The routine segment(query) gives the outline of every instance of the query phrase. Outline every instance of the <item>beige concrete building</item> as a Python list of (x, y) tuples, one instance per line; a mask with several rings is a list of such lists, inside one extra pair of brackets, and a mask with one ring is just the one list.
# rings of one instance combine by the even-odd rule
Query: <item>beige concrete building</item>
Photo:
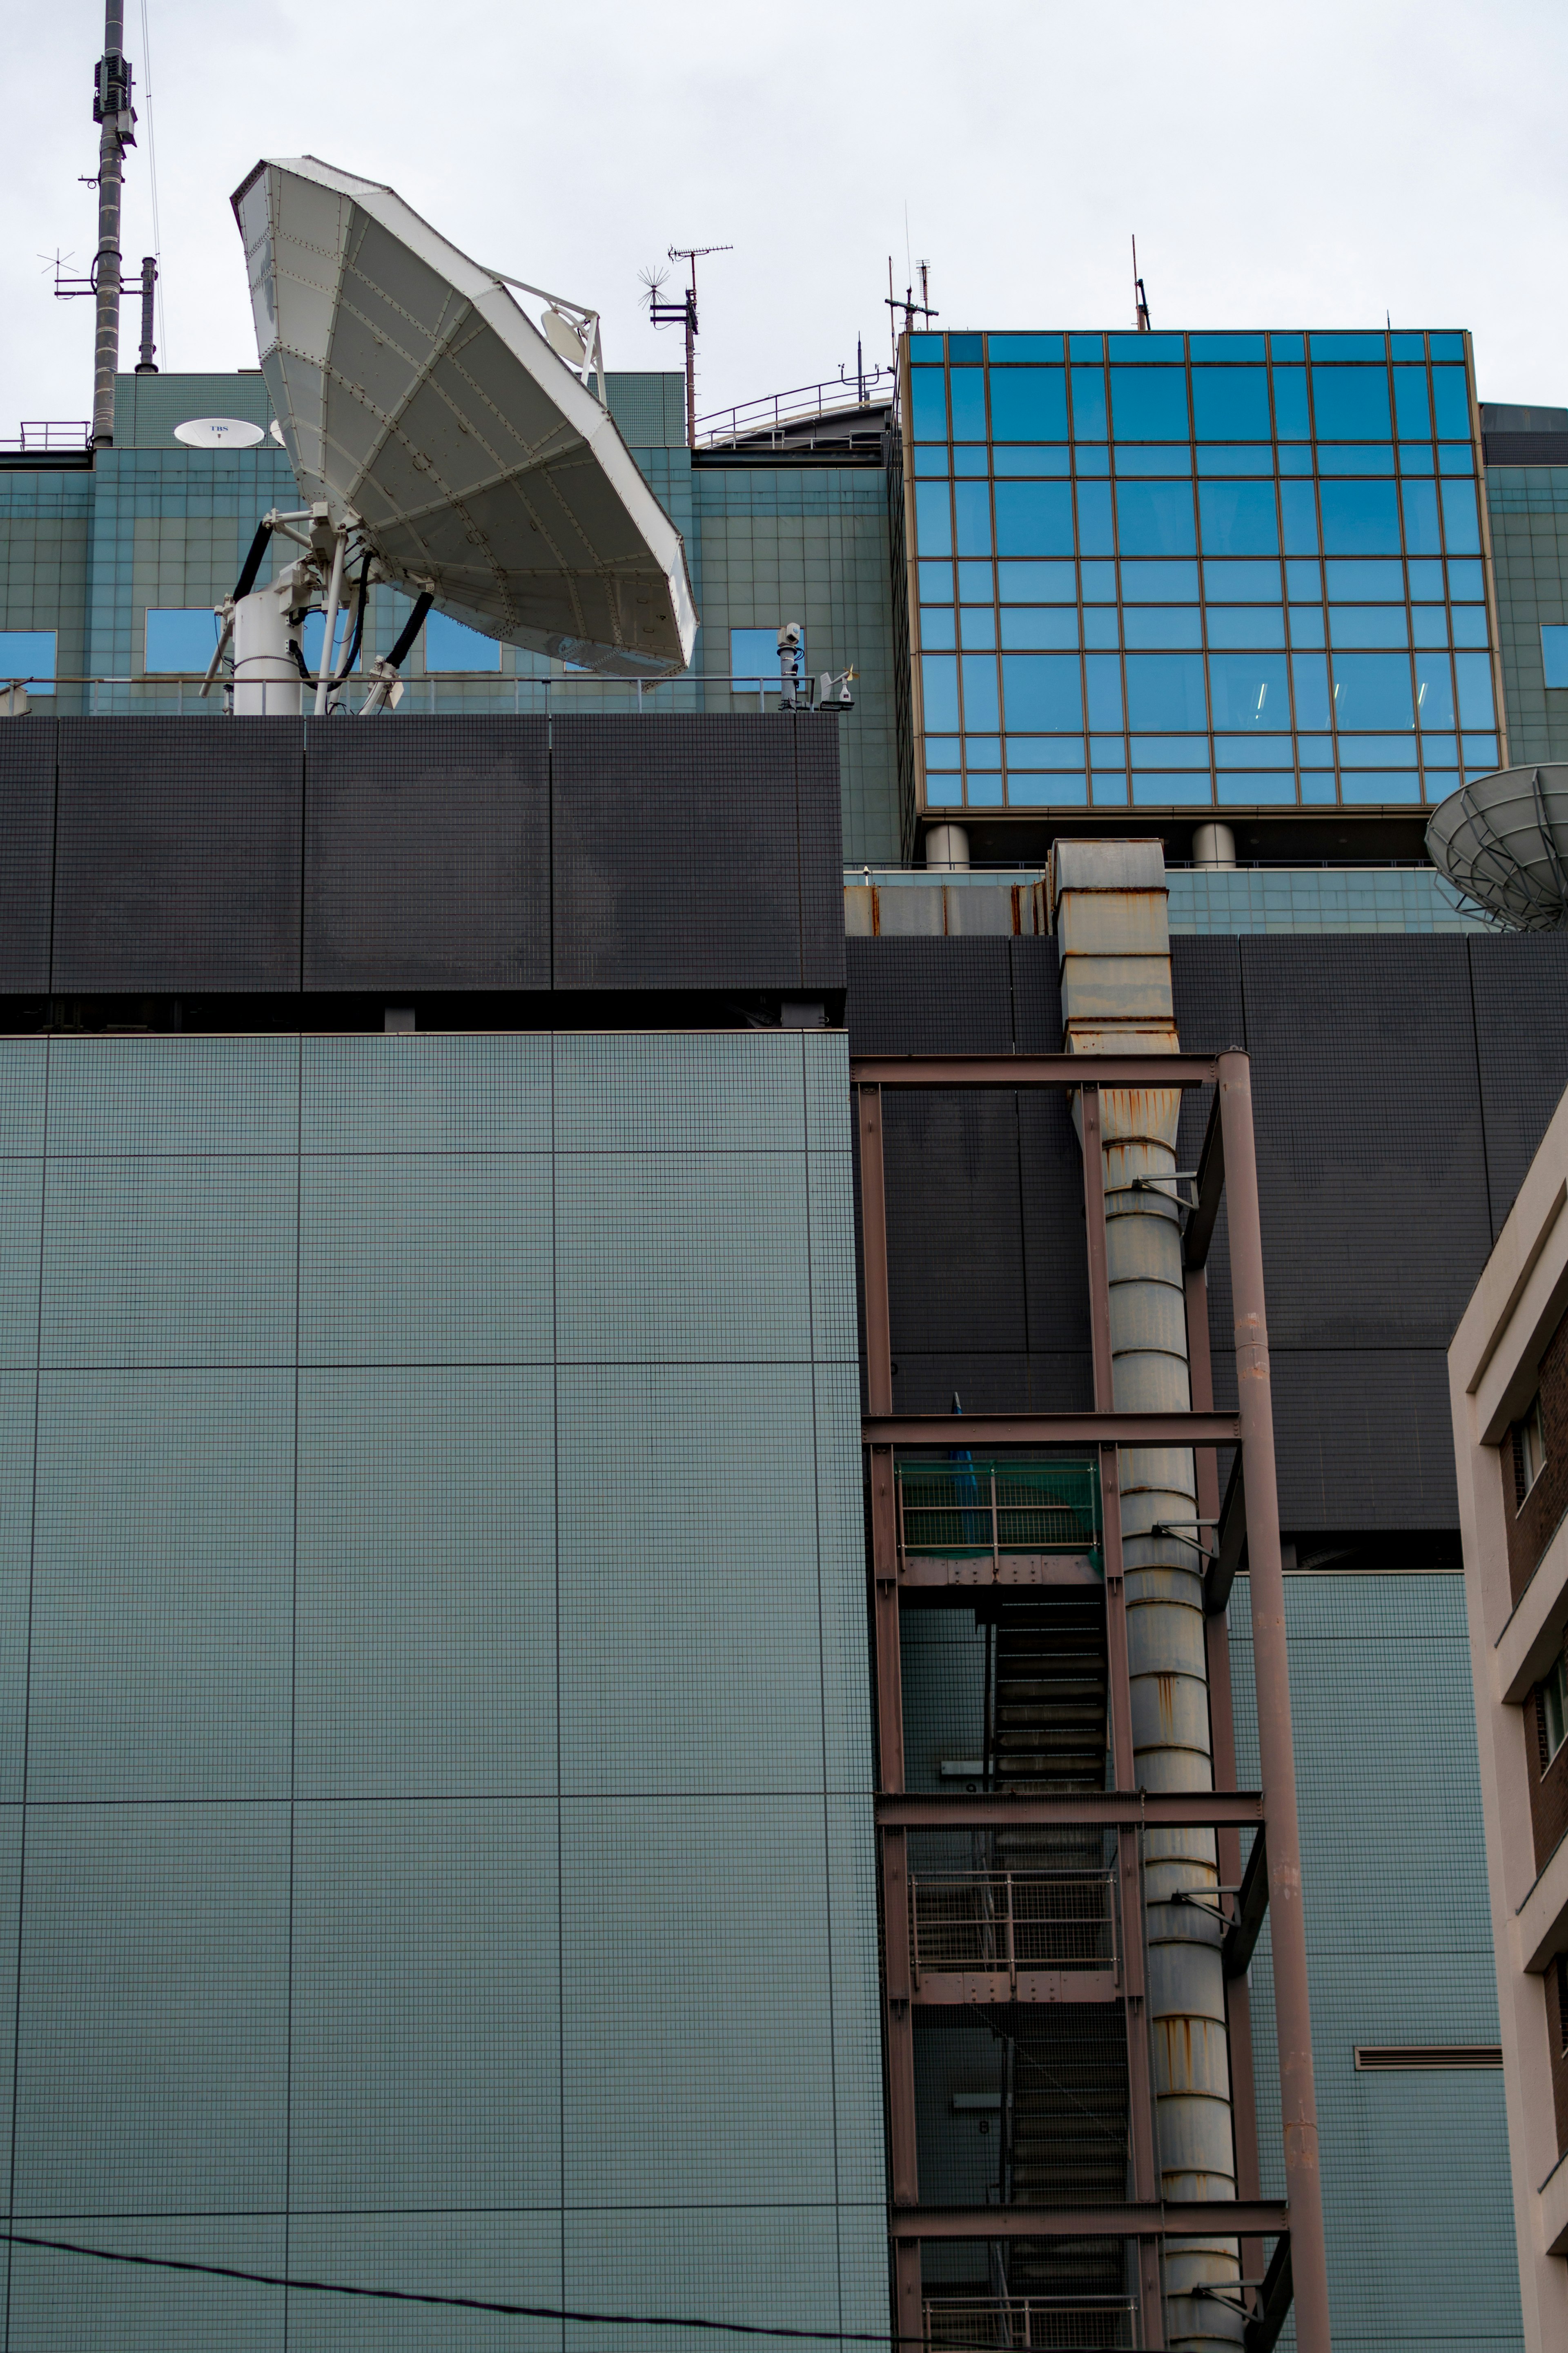
[(1448, 1350), (1525, 2341), (1530, 2353), (1559, 2353), (1568, 2343), (1568, 1675), (1563, 1658), (1568, 1620), (1568, 1095), (1553, 1117)]

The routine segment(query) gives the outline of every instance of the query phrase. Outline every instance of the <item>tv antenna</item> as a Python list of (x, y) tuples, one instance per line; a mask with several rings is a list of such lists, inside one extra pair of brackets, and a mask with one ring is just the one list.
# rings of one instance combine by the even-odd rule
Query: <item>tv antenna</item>
[(657, 328), (670, 324), (682, 324), (685, 333), (688, 447), (695, 448), (695, 350), (699, 327), (695, 260), (734, 248), (729, 244), (702, 248), (667, 248), (670, 261), (688, 260), (691, 278), (679, 303), (661, 301), (659, 298), (666, 279), (663, 273), (643, 271), (643, 282), (647, 288), (651, 323)]
[(1138, 270), (1135, 233), (1131, 237), (1132, 269), (1135, 303), (1135, 327), (1140, 333), (1152, 332), (1152, 325), (1143, 280)]
[(941, 314), (929, 304), (929, 261), (922, 259), (918, 265), (921, 296), (918, 303), (914, 299), (912, 283), (907, 285), (904, 298), (897, 298), (894, 292), (892, 256), (888, 262), (889, 294), (886, 301), (889, 312), (895, 364), (899, 339), (898, 312), (903, 311), (903, 333), (911, 332), (913, 316), (919, 315), (929, 320)]

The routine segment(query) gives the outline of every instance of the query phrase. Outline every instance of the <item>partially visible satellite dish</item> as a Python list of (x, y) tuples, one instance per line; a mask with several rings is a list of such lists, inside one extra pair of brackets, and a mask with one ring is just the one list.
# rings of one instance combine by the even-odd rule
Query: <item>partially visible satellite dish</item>
[(174, 427), (174, 438), (195, 448), (251, 448), (261, 442), (265, 437), (264, 428), (249, 420), (214, 417), (193, 418)]
[(391, 190), (308, 158), (260, 163), (233, 199), (247, 257), (260, 364), (306, 503), (325, 500), (334, 524), (353, 518), (384, 575), (480, 632), (610, 676), (657, 678), (679, 672), (689, 659), (698, 621), (680, 536), (640, 474), (601, 399), (581, 376), (589, 346), (554, 297), (543, 294), (573, 346), (536, 326), (499, 277), (448, 244)]
[(271, 438), (280, 447), (285, 447), (284, 437), (279, 424), (275, 417), (269, 424), (268, 431)]
[(586, 367), (590, 349), (586, 341), (565, 313), (552, 308), (545, 311), (541, 322), (551, 347), (575, 370)]
[(1547, 931), (1568, 927), (1568, 764), (1545, 763), (1500, 770), (1470, 781), (1441, 802), (1430, 817), (1426, 844), (1436, 867), (1459, 890), (1511, 930)]

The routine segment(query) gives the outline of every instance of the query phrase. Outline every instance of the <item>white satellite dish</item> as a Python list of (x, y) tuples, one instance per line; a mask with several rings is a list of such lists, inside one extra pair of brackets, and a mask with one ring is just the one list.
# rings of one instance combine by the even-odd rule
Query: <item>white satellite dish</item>
[(480, 632), (610, 676), (660, 678), (689, 662), (698, 619), (680, 536), (637, 468), (606, 409), (595, 314), (535, 288), (571, 337), (541, 330), (507, 289), (517, 282), (477, 264), (447, 242), (391, 190), (309, 158), (260, 163), (233, 199), (246, 248), (262, 370), (307, 505), (323, 502), (334, 528), (353, 527), (382, 575)]
[(271, 438), (280, 447), (285, 447), (283, 433), (278, 421), (275, 417), (269, 424), (268, 430)]
[(1568, 928), (1568, 764), (1543, 762), (1489, 773), (1468, 782), (1443, 800), (1433, 812), (1426, 831), (1426, 846), (1436, 866), (1452, 884), (1509, 929), (1553, 931)]
[(251, 448), (261, 442), (265, 437), (264, 428), (250, 421), (226, 417), (211, 417), (189, 419), (174, 427), (174, 438), (195, 448)]
[(542, 313), (541, 323), (552, 350), (574, 369), (584, 369), (588, 364), (590, 355), (587, 341), (579, 330), (563, 311), (551, 307)]

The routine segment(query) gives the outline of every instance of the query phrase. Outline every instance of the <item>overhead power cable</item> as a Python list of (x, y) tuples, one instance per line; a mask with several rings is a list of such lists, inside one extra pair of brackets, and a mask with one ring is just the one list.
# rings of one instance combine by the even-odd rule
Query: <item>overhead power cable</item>
[(896, 2337), (889, 2331), (844, 2331), (699, 2317), (600, 2312), (424, 2291), (297, 2277), (176, 2257), (126, 2252), (0, 2228), (0, 2242), (77, 2255), (104, 2262), (205, 2275), (287, 2289), (471, 2310), (507, 2316), (616, 2327), (671, 2328), (825, 2344), (858, 2344), (889, 2348), (923, 2339)]

